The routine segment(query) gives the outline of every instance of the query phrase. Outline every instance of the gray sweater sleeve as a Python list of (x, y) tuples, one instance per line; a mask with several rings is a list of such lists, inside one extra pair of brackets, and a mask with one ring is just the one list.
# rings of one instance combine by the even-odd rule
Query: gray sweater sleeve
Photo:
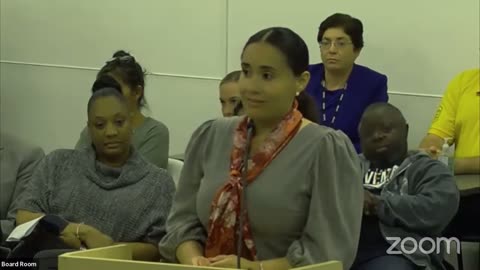
[(356, 152), (348, 137), (339, 131), (332, 131), (319, 140), (317, 154), (313, 161), (312, 173), (311, 196), (308, 219), (303, 232), (299, 239), (293, 242), (289, 248), (286, 257), (290, 264), (295, 267), (333, 260), (342, 261), (344, 269), (349, 269), (353, 262), (356, 255), (360, 233), (363, 205), (363, 190), (362, 183), (357, 180), (361, 178), (360, 163)]
[(456, 213), (459, 206), (459, 201), (460, 195), (453, 176), (446, 166), (435, 160), (428, 159), (427, 162), (422, 162), (416, 165), (419, 169), (414, 172), (409, 178), (409, 185), (413, 185), (411, 194), (395, 194), (391, 192), (386, 192), (382, 194), (377, 211), (377, 215), (382, 222), (391, 226), (401, 226), (409, 230), (424, 232), (429, 235), (434, 234), (439, 234), (449, 223)]
[[(149, 228), (143, 241), (152, 244), (157, 245), (160, 240), (165, 236), (166, 232), (165, 224), (172, 206), (173, 198), (175, 191), (175, 185), (171, 176), (167, 172), (163, 170), (163, 172), (158, 174), (155, 178), (157, 178), (159, 185), (157, 189), (157, 193), (162, 195), (157, 198), (152, 200), (154, 200), (152, 207), (145, 207), (143, 216), (150, 217), (149, 225), (150, 223), (151, 225)], [(153, 212), (152, 209), (156, 209)]]
[(138, 150), (144, 158), (153, 164), (160, 168), (167, 169), (169, 152), (169, 129), (163, 124), (158, 122), (143, 134), (144, 137), (142, 141), (141, 145), (138, 146)]
[[(0, 220), (1, 230), (3, 234), (9, 234), (13, 230), (15, 223), (15, 219), (16, 213), (22, 201), (26, 194), (26, 189), (31, 181), (36, 168), (43, 158), (44, 157), (44, 153), (42, 149), (37, 147), (38, 148), (33, 148), (27, 152), (18, 169), (14, 192), (13, 191), (12, 197), (12, 201), (9, 206), (7, 215), (5, 220)], [(2, 239), (7, 238), (5, 237), (9, 235), (3, 235)]]
[(49, 213), (49, 200), (52, 188), (51, 183), (52, 177), (54, 173), (53, 168), (54, 168), (53, 164), (53, 160), (56, 154), (56, 150), (46, 156), (38, 165), (33, 175), (26, 188), (25, 192), (22, 197), (22, 200), (20, 200), (18, 205), (18, 209), (26, 210), (31, 212), (40, 213)]
[(177, 247), (183, 242), (192, 240), (197, 241), (203, 244), (206, 240), (206, 232), (197, 215), (196, 204), (197, 193), (203, 176), (202, 162), (205, 151), (205, 146), (211, 126), (212, 121), (208, 121), (199, 127), (192, 136), (186, 150), (184, 165), (181, 174), (171, 213), (167, 221), (167, 235), (159, 242), (159, 251), (163, 258), (170, 262), (177, 262), (176, 253)]

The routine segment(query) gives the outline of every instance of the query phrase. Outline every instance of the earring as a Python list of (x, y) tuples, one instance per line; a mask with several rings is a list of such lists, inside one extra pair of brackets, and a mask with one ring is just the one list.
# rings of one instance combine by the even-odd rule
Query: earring
[(300, 92), (296, 92), (296, 96), (299, 96)]

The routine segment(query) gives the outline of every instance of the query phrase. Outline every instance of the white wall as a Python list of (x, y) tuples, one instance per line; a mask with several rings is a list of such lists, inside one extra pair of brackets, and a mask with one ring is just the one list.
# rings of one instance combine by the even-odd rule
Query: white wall
[(272, 26), (287, 26), (298, 32), (309, 45), (311, 62), (319, 62), (319, 55), (316, 34), (320, 22), (327, 16), (335, 12), (345, 12), (362, 19), (365, 30), (365, 47), (358, 62), (388, 75), (391, 101), (403, 110), (411, 125), (410, 144), (415, 146), (426, 131), (447, 82), (457, 73), (465, 69), (479, 66), (479, 0), (439, 1), (434, 0), (414, 1), (351, 0), (334, 2), (313, 0), (291, 1), (261, 0), (139, 0), (135, 1), (93, 0), (0, 0), (0, 129), (27, 138), (44, 147), (47, 152), (60, 147), (72, 147), (86, 121), (85, 107), (96, 72), (116, 49), (129, 49), (151, 74), (147, 79), (146, 97), (150, 105), (149, 114), (167, 124), (171, 133), (171, 153), (182, 153), (192, 131), (203, 121), (221, 115), (217, 99), (217, 84), (226, 72), (238, 68), (240, 51), (248, 37), (262, 28)]
[[(1, 63), (0, 68), (0, 100), (1, 130), (10, 132), (42, 146), (47, 152), (59, 148), (73, 148), (81, 130), (87, 122), (86, 105), (90, 94), (89, 89), (97, 71), (10, 64)], [(152, 116), (162, 121), (169, 127), (171, 135), (171, 153), (178, 153), (182, 152), (193, 130), (205, 120), (217, 117), (220, 113), (215, 102), (218, 98), (216, 89), (218, 84), (216, 80), (181, 78), (170, 76), (148, 76), (148, 92), (146, 96)]]
[(109, 59), (115, 49), (122, 48), (130, 49), (151, 72), (214, 77), (223, 74), (225, 65), (222, 61), (212, 62), (212, 58), (223, 60), (226, 48), (225, 35), (226, 30), (225, 15), (226, 2), (222, 0), (195, 1), (187, 0), (142, 0), (138, 1), (96, 0), (50, 0), (46, 1), (26, 0), (1, 0), (1, 23), (2, 41), (0, 51), (2, 60), (6, 60), (85, 67), (100, 67)]
[(232, 69), (239, 66), (239, 53), (249, 36), (261, 29), (272, 26), (287, 26), (301, 35), (309, 46), (311, 64), (320, 62), (320, 52), (316, 38), (320, 23), (331, 14), (338, 12), (346, 13), (359, 18), (364, 26), (365, 46), (357, 62), (389, 75), (389, 91), (404, 93), (419, 93), (441, 95), (445, 86), (454, 75), (465, 68), (477, 67), (480, 65), (479, 42), (480, 37), (479, 16), (480, 5), (478, 0), (439, 1), (435, 0), (410, 0), (398, 1), (364, 0), (323, 1), (313, 0), (289, 1), (267, 0), (230, 0), (228, 14), (229, 23), (228, 32), (228, 66)]
[[(264, 27), (287, 26), (298, 32), (309, 45), (311, 63), (320, 61), (316, 36), (318, 26), (325, 17), (336, 12), (346, 12), (361, 19), (364, 24), (365, 47), (358, 62), (388, 75), (390, 100), (403, 111), (410, 124), (409, 144), (414, 148), (426, 132), (447, 82), (457, 73), (465, 69), (479, 66), (479, 0), (442, 1), (434, 0), (406, 0), (402, 1), (364, 0), (325, 1), (313, 0), (285, 1), (275, 0), (143, 0), (129, 1), (107, 0), (0, 0), (0, 129), (30, 140), (41, 146), (48, 152), (57, 148), (72, 148), (86, 121), (86, 105), (96, 72), (117, 48), (129, 50), (151, 74), (147, 79), (146, 96), (150, 106), (150, 115), (164, 122), (171, 131), (171, 154), (183, 152), (192, 131), (204, 120), (220, 116), (217, 94), (218, 81), (229, 71), (239, 68), (240, 51), (249, 36)], [(472, 250), (466, 260), (466, 269), (478, 269), (478, 260), (474, 261), (478, 252)]]
[(47, 1), (25, 0), (1, 0), (0, 24), (1, 41), (0, 48), (0, 94), (1, 129), (29, 139), (43, 147), (48, 152), (57, 148), (72, 148), (86, 122), (86, 105), (97, 70), (119, 49), (128, 49), (151, 74), (147, 79), (146, 96), (150, 110), (146, 113), (165, 123), (171, 131), (171, 153), (178, 153), (183, 151), (193, 130), (205, 120), (220, 116), (217, 103), (217, 88), (219, 80), (225, 73), (226, 35), (225, 12), (227, 3), (222, 0), (196, 1), (184, 0), (141, 1), (91, 0), (51, 0)]

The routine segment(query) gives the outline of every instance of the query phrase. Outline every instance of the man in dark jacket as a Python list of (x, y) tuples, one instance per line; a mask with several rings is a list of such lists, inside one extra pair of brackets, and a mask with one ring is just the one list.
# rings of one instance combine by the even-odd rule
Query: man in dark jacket
[(352, 269), (357, 270), (367, 269), (372, 270), (381, 269), (396, 270), (425, 269), (445, 269), (442, 263), (445, 244), (451, 244), (450, 240), (441, 238), (443, 231), (454, 216), (458, 208), (459, 202), (459, 193), (451, 171), (439, 161), (431, 159), (427, 154), (420, 152), (408, 152), (407, 138), (408, 134), (408, 124), (400, 111), (392, 105), (387, 103), (377, 103), (371, 105), (363, 114), (359, 129), (360, 139), (363, 155), (361, 156), (364, 175), (363, 181), (365, 190), (364, 209), (364, 215), (357, 257)]

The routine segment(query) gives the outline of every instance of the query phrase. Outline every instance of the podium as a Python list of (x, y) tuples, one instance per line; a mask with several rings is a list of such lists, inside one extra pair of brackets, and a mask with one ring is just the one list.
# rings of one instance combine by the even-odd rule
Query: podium
[[(59, 265), (59, 270), (133, 270), (192, 270), (231, 270), (231, 268), (202, 267), (173, 264), (152, 262), (136, 261), (132, 260), (132, 250), (126, 245), (116, 245), (113, 246), (95, 249), (78, 251), (67, 253), (60, 255), (58, 259)], [(330, 261), (324, 263), (296, 268), (292, 268), (298, 270), (343, 270), (341, 261)]]

